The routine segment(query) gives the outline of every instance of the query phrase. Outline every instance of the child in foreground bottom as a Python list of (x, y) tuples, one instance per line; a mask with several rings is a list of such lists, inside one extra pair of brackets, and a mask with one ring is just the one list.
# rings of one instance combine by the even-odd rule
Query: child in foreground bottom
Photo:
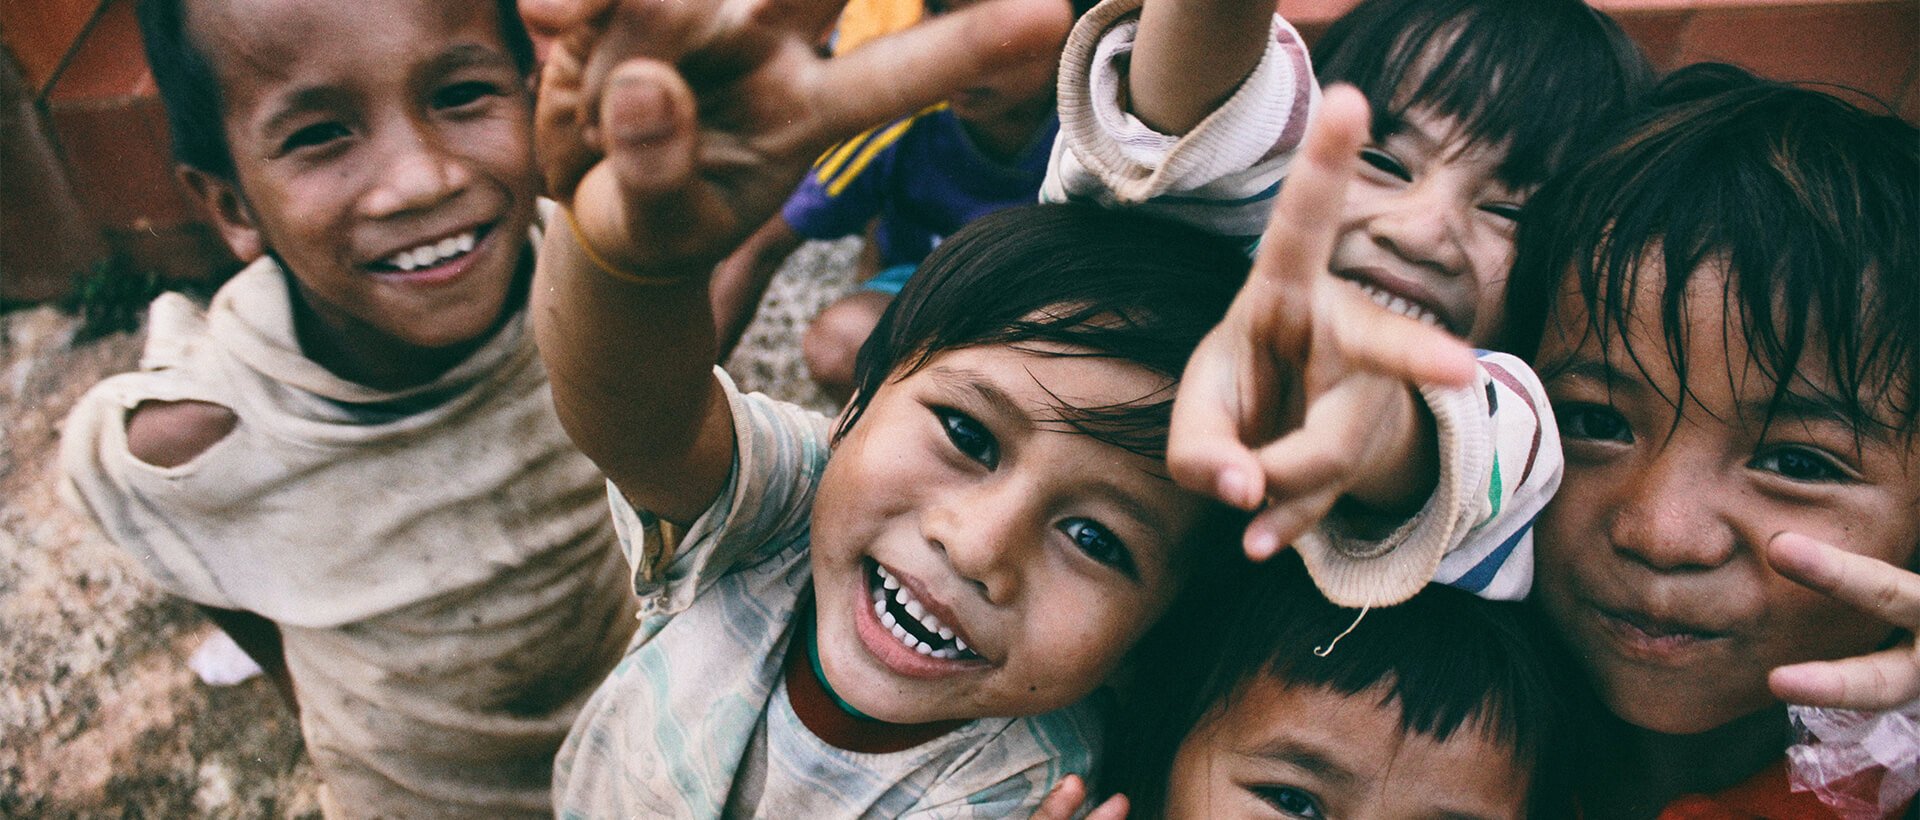
[(1568, 807), (1567, 758), (1574, 732), (1570, 694), (1580, 687), (1552, 640), (1519, 603), (1484, 600), (1454, 587), (1432, 584), (1402, 604), (1373, 611), (1356, 624), (1357, 610), (1333, 606), (1317, 591), (1297, 554), (1291, 553), (1196, 581), (1142, 643), (1127, 721), (1116, 726), (1100, 785), (1128, 798), (1103, 804), (1099, 816), (1115, 816), (1130, 803), (1133, 817), (1202, 818), (1254, 817), (1503, 818), (1564, 816)]

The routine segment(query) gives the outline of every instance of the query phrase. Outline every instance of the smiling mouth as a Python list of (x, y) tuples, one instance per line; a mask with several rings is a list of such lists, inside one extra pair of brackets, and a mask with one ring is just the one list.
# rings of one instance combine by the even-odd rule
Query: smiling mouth
[(368, 268), (377, 273), (407, 273), (439, 267), (466, 257), (483, 241), (491, 229), (490, 225), (472, 229), (400, 252), (383, 260), (369, 264)]
[(1593, 609), (1605, 629), (1632, 654), (1652, 659), (1660, 659), (1726, 638), (1725, 633), (1699, 629), (1669, 621), (1662, 621), (1634, 613), (1609, 609), (1594, 604)]
[(890, 573), (877, 563), (871, 563), (867, 578), (870, 603), (877, 618), (899, 643), (923, 656), (944, 660), (976, 660), (981, 659), (952, 628), (944, 624), (919, 601)]

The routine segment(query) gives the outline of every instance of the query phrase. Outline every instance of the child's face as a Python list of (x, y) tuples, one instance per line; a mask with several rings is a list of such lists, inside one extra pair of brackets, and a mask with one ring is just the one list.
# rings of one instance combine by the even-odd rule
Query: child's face
[(1660, 324), (1659, 270), (1639, 276), (1629, 329), (1638, 367), (1616, 335), (1611, 345), (1568, 336), (1585, 327), (1586, 305), (1570, 283), (1536, 361), (1559, 421), (1567, 463), (1562, 486), (1538, 523), (1539, 595), (1559, 630), (1580, 656), (1615, 715), (1644, 728), (1674, 734), (1703, 732), (1775, 704), (1765, 682), (1768, 670), (1781, 664), (1861, 654), (1888, 638), (1890, 626), (1788, 581), (1769, 568), (1763, 552), (1773, 534), (1792, 530), (1901, 567), (1910, 566), (1920, 534), (1920, 473), (1913, 442), (1896, 432), (1857, 425), (1829, 401), (1822, 339), (1813, 339), (1793, 378), (1791, 398), (1765, 423), (1774, 383), (1750, 356), (1739, 317), (1725, 317), (1724, 274), (1701, 271), (1690, 283), (1685, 302), (1689, 403), (1677, 421), (1671, 399), (1679, 390)]
[(1373, 820), (1429, 818), (1516, 818), (1524, 816), (1529, 774), (1506, 745), (1486, 738), (1469, 723), (1443, 742), (1401, 729), (1398, 704), (1381, 704), (1383, 693), (1376, 688), (1350, 697), (1318, 687), (1293, 687), (1264, 676), (1247, 687), (1227, 711), (1203, 722), (1186, 737), (1175, 755), (1164, 814), (1168, 818), (1366, 818)]
[(1172, 566), (1177, 546), (1199, 521), (1203, 504), (1168, 480), (1164, 464), (1077, 432), (1057, 419), (1056, 403), (1095, 408), (1136, 401), (1167, 387), (1169, 380), (1140, 366), (1112, 359), (1049, 357), (1000, 345), (941, 351), (923, 369), (884, 385), (834, 451), (817, 492), (812, 521), (812, 551), (822, 665), (835, 692), (868, 716), (901, 723), (1039, 713), (1074, 703), (1101, 683), (1168, 603), (1178, 580)]
[(1511, 189), (1496, 176), (1507, 151), (1470, 142), (1453, 119), (1415, 108), (1405, 113), (1401, 128), (1361, 150), (1362, 164), (1349, 190), (1330, 266), (1334, 273), (1372, 290), (1376, 299), (1403, 314), (1432, 319), (1473, 344), (1489, 344), (1500, 328), (1505, 287), (1514, 247), (1515, 215), (1531, 191)]
[(349, 5), (262, 0), (194, 4), (191, 15), (196, 40), (213, 61), (225, 108), (225, 129), (236, 169), (237, 186), (211, 179), (216, 215), (226, 239), (243, 258), (275, 251), (290, 268), (308, 305), (324, 326), (344, 341), (377, 336), (431, 349), (469, 341), (484, 334), (500, 316), (527, 237), (537, 188), (531, 161), (530, 97), (501, 38), (494, 4), (455, 0), (370, 0)]

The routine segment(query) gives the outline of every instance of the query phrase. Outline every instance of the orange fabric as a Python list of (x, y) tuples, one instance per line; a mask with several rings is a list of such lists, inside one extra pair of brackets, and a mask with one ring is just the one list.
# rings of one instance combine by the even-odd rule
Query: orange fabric
[(923, 0), (849, 0), (840, 17), (833, 45), (835, 53), (845, 53), (872, 39), (907, 28), (920, 20), (923, 13)]

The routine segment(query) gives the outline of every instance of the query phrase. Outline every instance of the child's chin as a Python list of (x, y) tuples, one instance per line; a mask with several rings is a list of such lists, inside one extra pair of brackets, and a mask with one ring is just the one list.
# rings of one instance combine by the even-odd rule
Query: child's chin
[(1673, 698), (1676, 688), (1662, 688), (1658, 691), (1629, 688), (1611, 693), (1607, 703), (1616, 716), (1639, 728), (1668, 735), (1694, 735), (1721, 727), (1754, 710), (1743, 711), (1732, 704), (1715, 701), (1705, 702), (1692, 698)]

